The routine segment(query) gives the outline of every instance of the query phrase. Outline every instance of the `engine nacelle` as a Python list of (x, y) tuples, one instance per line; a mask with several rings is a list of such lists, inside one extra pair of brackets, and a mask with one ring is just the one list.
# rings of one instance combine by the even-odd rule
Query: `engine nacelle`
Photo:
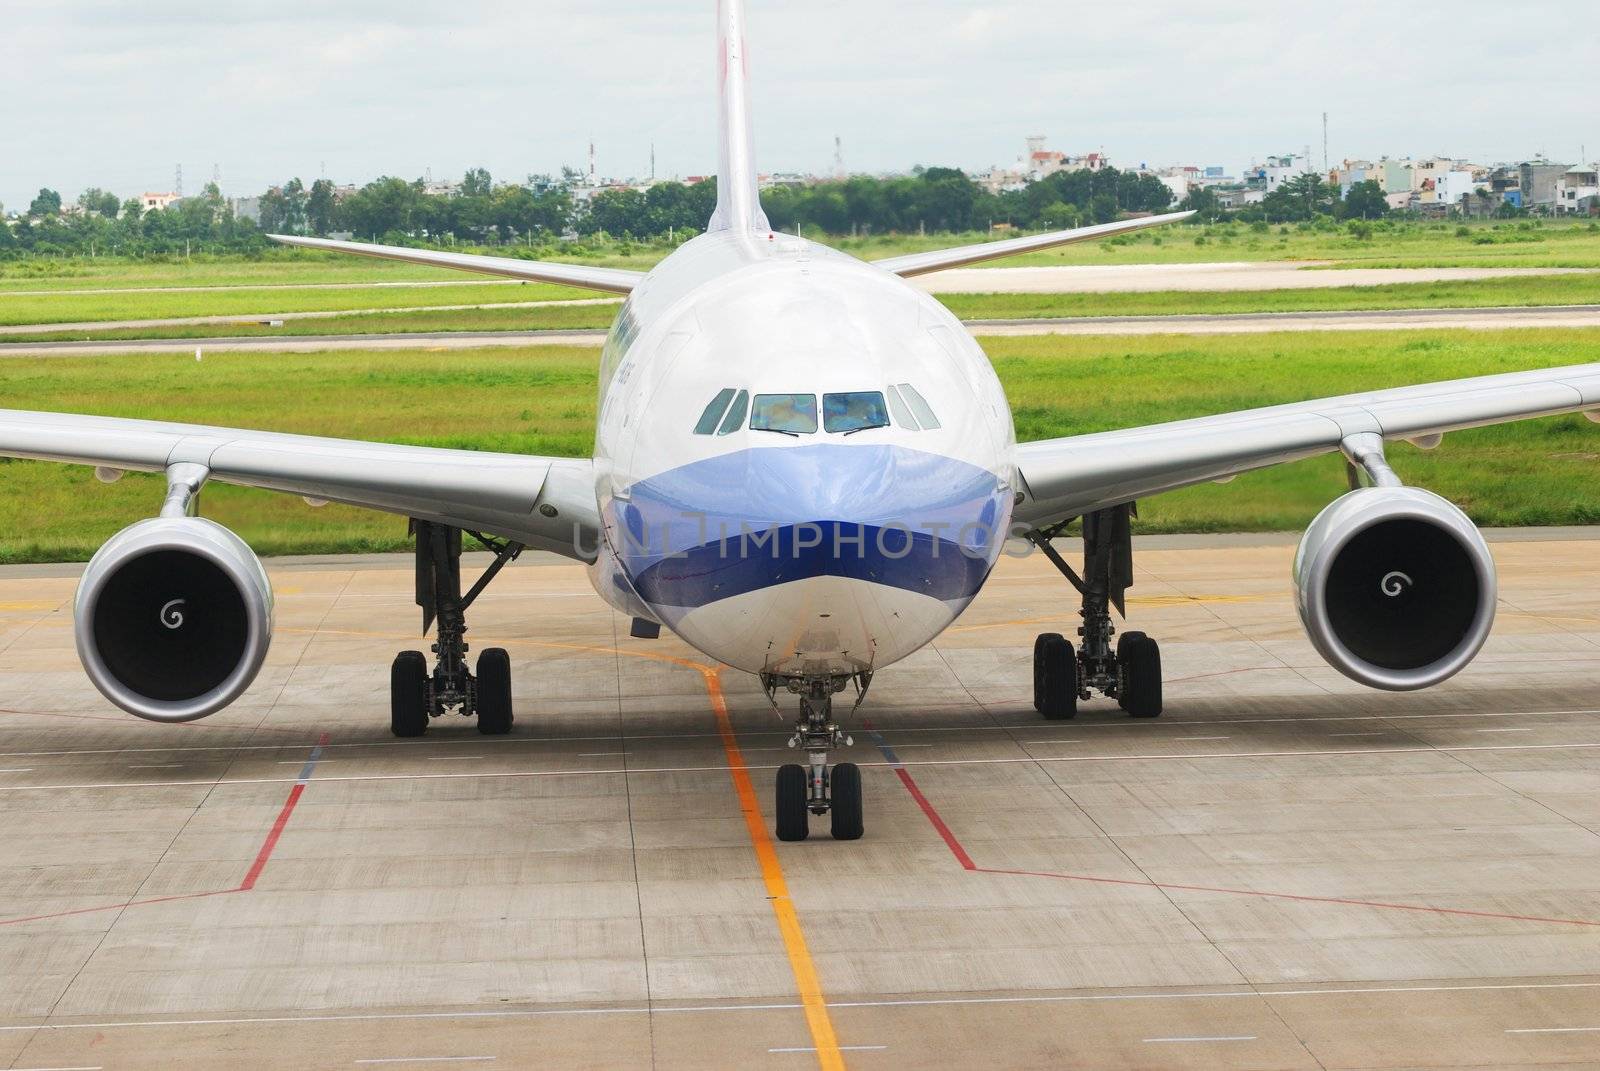
[(1327, 507), (1309, 526), (1297, 550), (1294, 570), (1299, 614), (1314, 647), (1334, 668), (1364, 685), (1391, 690), (1411, 690), (1435, 685), (1463, 669), (1480, 650), (1491, 629), (1496, 605), (1496, 575), (1493, 560), (1481, 534), (1463, 512), (1441, 497), (1416, 487), (1367, 487), (1346, 494)]
[(115, 535), (92, 558), (81, 579), (75, 599), (75, 636), (79, 656), (91, 680), (105, 697), (129, 713), (154, 721), (181, 722), (203, 718), (227, 706), (250, 686), (264, 661), (271, 639), (273, 600), (270, 584), (258, 558), (238, 536), (214, 522), (194, 517), (165, 517), (140, 522)]

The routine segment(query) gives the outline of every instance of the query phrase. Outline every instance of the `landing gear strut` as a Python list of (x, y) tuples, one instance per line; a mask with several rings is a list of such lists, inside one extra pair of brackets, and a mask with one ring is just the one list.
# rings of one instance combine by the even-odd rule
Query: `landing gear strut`
[[(860, 768), (852, 763), (828, 764), (832, 748), (853, 745), (853, 740), (834, 722), (833, 699), (853, 678), (841, 676), (783, 680), (764, 676), (763, 683), (773, 701), (780, 683), (800, 697), (800, 712), (788, 747), (805, 749), (808, 764), (786, 764), (779, 768), (776, 781), (776, 834), (780, 841), (801, 841), (809, 835), (809, 815), (830, 815), (831, 835), (838, 840), (858, 840), (864, 832)], [(859, 702), (871, 680), (870, 672), (855, 676)]]
[(426, 655), (417, 651), (400, 652), (391, 668), (391, 730), (396, 737), (415, 737), (424, 734), (430, 721), (454, 710), (467, 717), (477, 715), (480, 734), (501, 735), (509, 732), (513, 721), (509, 656), (503, 648), (488, 648), (479, 656), (476, 675), (468, 669), (465, 612), (504, 566), (521, 554), (523, 544), (497, 541), (473, 532), (474, 537), (496, 554), (494, 562), (463, 597), (460, 584), (461, 529), (413, 519), (410, 530), (416, 541), (416, 601), (423, 611), (423, 634), (437, 622), (434, 669), (429, 673)]
[(1034, 706), (1049, 720), (1075, 717), (1078, 701), (1091, 699), (1096, 692), (1115, 699), (1132, 717), (1159, 717), (1163, 706), (1160, 650), (1158, 643), (1141, 632), (1124, 632), (1113, 647), (1112, 607), (1125, 618), (1125, 592), (1132, 584), (1131, 503), (1083, 516), (1084, 573), (1080, 576), (1050, 543), (1064, 531), (1069, 522), (1028, 533), (1028, 537), (1065, 576), (1081, 596), (1079, 648), (1055, 632), (1038, 636), (1034, 650)]

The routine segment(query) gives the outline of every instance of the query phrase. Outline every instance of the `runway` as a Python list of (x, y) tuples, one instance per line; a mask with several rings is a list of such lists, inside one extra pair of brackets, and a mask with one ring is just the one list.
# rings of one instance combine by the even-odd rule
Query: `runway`
[(916, 278), (914, 284), (931, 293), (1082, 293), (1195, 291), (1214, 292), (1295, 289), (1319, 289), (1495, 279), (1568, 274), (1596, 274), (1593, 268), (1485, 268), (1463, 267), (1387, 268), (1333, 267), (1333, 262), (1252, 261), (1243, 262), (1054, 266), (952, 269)]
[(391, 558), (269, 563), (278, 595), (278, 632), (265, 672), (240, 705), (188, 727), (144, 724), (105, 705), (76, 666), (69, 621), (74, 568), (22, 567), (0, 572), (0, 804), (0, 1067), (66, 1069), (445, 1066), (1329, 1068), (1593, 1065), (1600, 1040), (1600, 532), (1567, 530), (1493, 539), (1502, 585), (1497, 631), (1477, 664), (1440, 690), (1399, 696), (1364, 691), (1323, 666), (1299, 631), (1286, 580), (1294, 540), (1272, 536), (1142, 540), (1130, 621), (1164, 642), (1168, 716), (1136, 723), (1100, 701), (1071, 722), (1043, 722), (1028, 703), (1032, 636), (1074, 628), (1067, 587), (1042, 558), (1004, 559), (976, 604), (931, 649), (880, 673), (852, 730), (867, 794), (867, 838), (777, 845), (770, 839), (770, 783), (786, 734), (751, 679), (718, 672), (675, 640), (633, 641), (574, 566), (538, 557), (509, 568), (475, 607), (470, 642), (512, 650), (519, 723), (511, 738), (481, 738), (468, 723), (439, 723), (420, 741), (393, 741), (386, 726), (388, 660), (418, 642), (408, 560)]
[[(1360, 331), (1600, 327), (1600, 305), (1317, 312), (1252, 313), (1207, 315), (1047, 318), (965, 321), (967, 328), (978, 337), (1009, 335), (1123, 335), (1267, 333), (1277, 331)], [(0, 343), (0, 357), (103, 356), (142, 352), (316, 352), (351, 349), (371, 350), (452, 349), (504, 346), (564, 345), (599, 346), (608, 332), (597, 330), (387, 333), (233, 338), (228, 337), (80, 342)]]

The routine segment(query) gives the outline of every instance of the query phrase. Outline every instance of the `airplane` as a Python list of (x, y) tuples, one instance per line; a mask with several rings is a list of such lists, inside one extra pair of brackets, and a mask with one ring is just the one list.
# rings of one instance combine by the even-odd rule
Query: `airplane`
[[(1436, 494), (1403, 484), (1385, 459), (1386, 443), (1403, 440), (1431, 449), (1450, 431), (1560, 413), (1600, 418), (1600, 363), (1494, 375), (1325, 398), (1141, 427), (1018, 443), (1006, 397), (986, 355), (949, 310), (905, 281), (918, 275), (1182, 220), (1182, 212), (865, 262), (797, 236), (774, 233), (761, 206), (753, 151), (743, 0), (721, 0), (717, 9), (720, 154), (717, 206), (707, 228), (647, 273), (289, 236), (284, 244), (561, 284), (626, 296), (600, 356), (600, 407), (592, 459), (465, 451), (52, 412), (0, 411), (0, 455), (90, 465), (108, 482), (127, 470), (165, 473), (167, 492), (157, 514), (114, 535), (87, 564), (75, 596), (75, 641), (87, 675), (110, 702), (158, 723), (206, 718), (238, 698), (257, 676), (272, 636), (272, 588), (258, 558), (240, 537), (198, 514), (202, 487), (213, 480), (394, 513), (410, 519), (424, 634), (435, 627), (434, 658), (402, 651), (390, 667), (391, 732), (415, 738), (448, 712), (476, 717), (480, 733), (506, 734), (513, 722), (509, 656), (490, 647), (469, 667), (465, 613), (503, 567), (529, 546), (583, 562), (598, 596), (633, 620), (631, 636), (648, 641), (666, 628), (712, 660), (758, 675), (772, 705), (797, 698), (792, 744), (807, 760), (781, 766), (775, 782), (775, 834), (787, 842), (807, 837), (811, 818), (827, 816), (833, 838), (852, 841), (864, 833), (860, 769), (832, 755), (849, 741), (834, 700), (851, 688), (855, 712), (877, 674), (936, 639), (975, 598), (1005, 548), (1028, 545), (1049, 556), (1079, 604), (1076, 641), (1048, 632), (1033, 644), (1033, 705), (1045, 719), (1066, 719), (1097, 695), (1144, 719), (1163, 712), (1161, 656), (1157, 639), (1113, 626), (1133, 579), (1130, 523), (1138, 499), (1317, 455), (1341, 455), (1351, 488), (1311, 522), (1293, 563), (1297, 611), (1317, 652), (1350, 679), (1384, 690), (1422, 689), (1452, 677), (1476, 656), (1494, 623), (1497, 577), (1487, 544), (1464, 512)], [(462, 592), (463, 532), (494, 552), (493, 565)], [(1081, 524), (1083, 559), (1075, 567), (1052, 543)]]

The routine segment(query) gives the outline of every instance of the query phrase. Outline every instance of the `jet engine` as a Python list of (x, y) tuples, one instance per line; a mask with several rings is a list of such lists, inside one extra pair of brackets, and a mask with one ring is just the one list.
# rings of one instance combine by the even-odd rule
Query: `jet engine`
[(1294, 567), (1298, 612), (1314, 647), (1334, 668), (1364, 685), (1391, 690), (1411, 690), (1435, 685), (1458, 672), (1477, 654), (1490, 632), (1496, 607), (1496, 572), (1485, 540), (1464, 513), (1443, 498), (1415, 487), (1376, 486), (1357, 489), (1336, 500), (1313, 521), (1299, 544)]
[(131, 714), (154, 721), (181, 722), (206, 717), (231, 703), (253, 682), (265, 658), (271, 639), (273, 602), (270, 584), (258, 558), (238, 536), (215, 522), (191, 516), (163, 517), (139, 522), (117, 534), (95, 554), (82, 576), (75, 599), (75, 636), (79, 656), (91, 680), (106, 698)]

